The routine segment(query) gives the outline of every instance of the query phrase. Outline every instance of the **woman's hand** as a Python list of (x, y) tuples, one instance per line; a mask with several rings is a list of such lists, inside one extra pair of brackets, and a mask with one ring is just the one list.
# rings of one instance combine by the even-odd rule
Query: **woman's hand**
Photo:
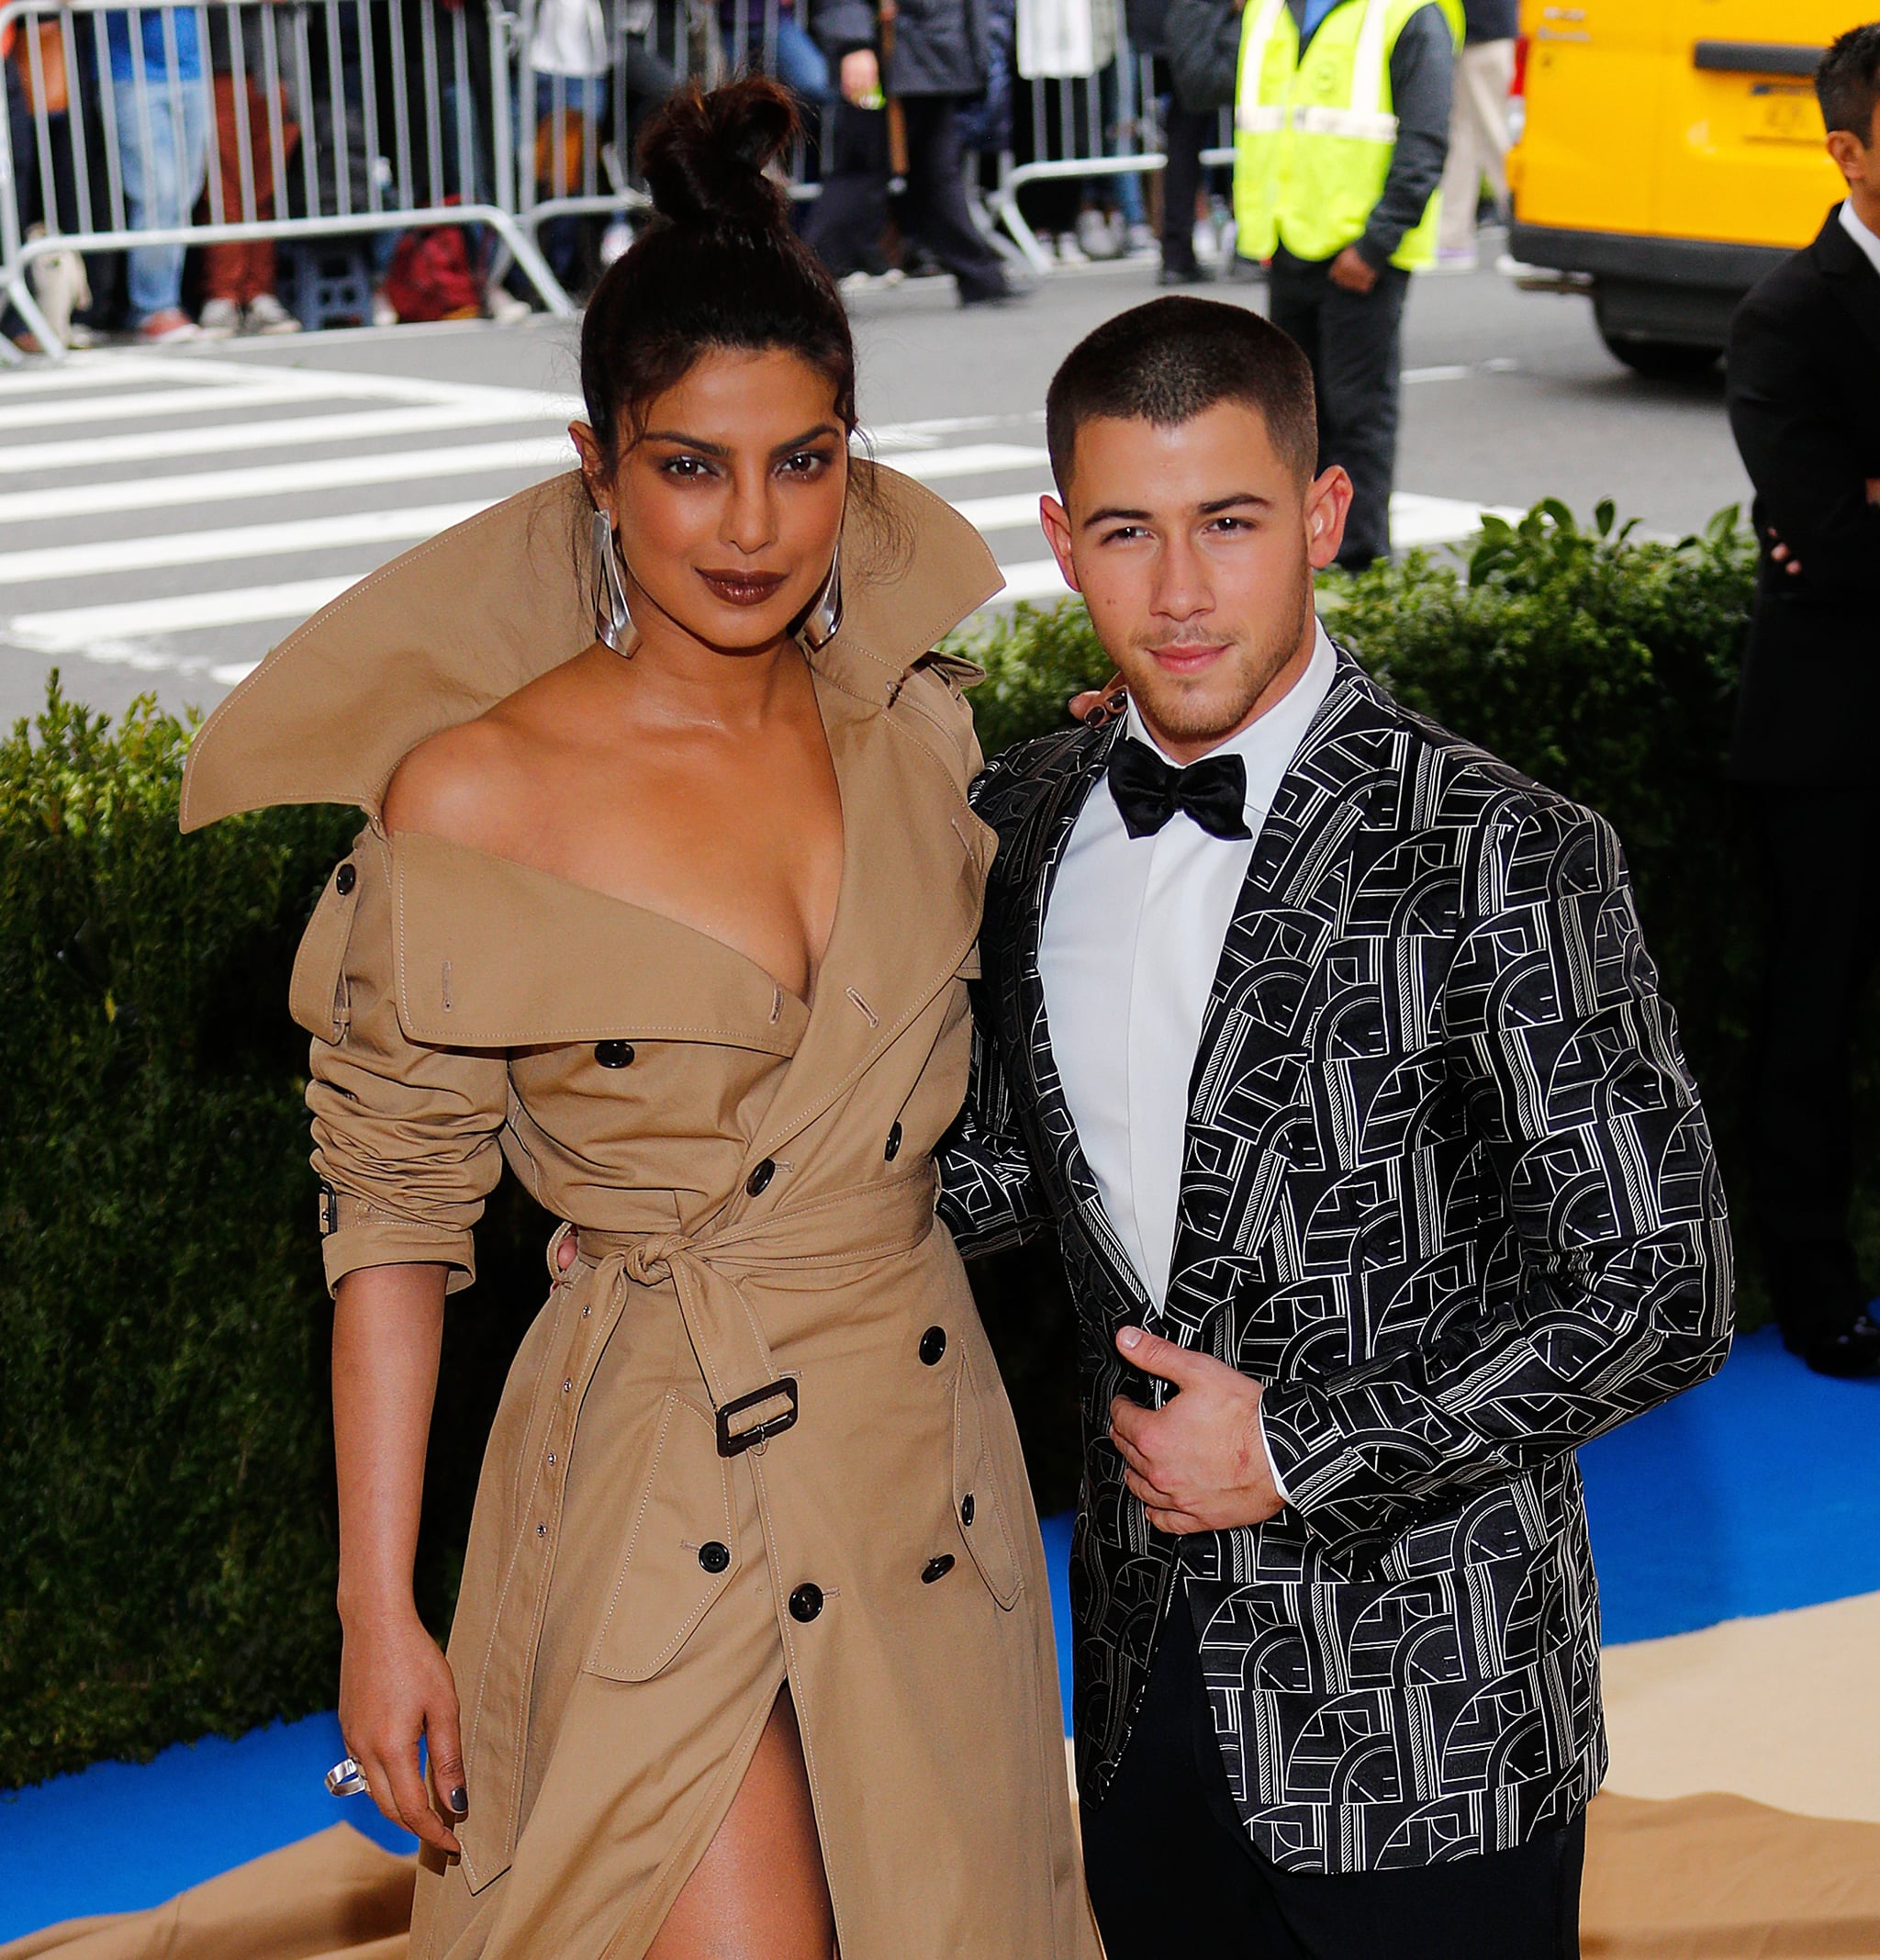
[[(460, 1821), (469, 1809), (462, 1753), (459, 1703), (448, 1661), (414, 1610), (405, 1609), (347, 1618), (344, 1628), (339, 1714), (346, 1748), (364, 1773), (371, 1795), (386, 1817), (446, 1854), (459, 1854), (459, 1842), (445, 1818)], [(420, 1765), (420, 1737), (429, 1743), (430, 1791)]]

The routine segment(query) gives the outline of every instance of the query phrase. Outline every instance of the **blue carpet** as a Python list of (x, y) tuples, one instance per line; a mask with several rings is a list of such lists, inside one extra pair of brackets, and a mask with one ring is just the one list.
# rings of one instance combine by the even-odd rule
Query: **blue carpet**
[[(1733, 1617), (1758, 1615), (1880, 1590), (1880, 1383), (1836, 1383), (1808, 1374), (1767, 1330), (1742, 1340), (1718, 1379), (1582, 1451), (1609, 1641), (1686, 1632)], [(0, 1799), (0, 1941), (62, 1918), (149, 1906), (201, 1879), (343, 1819), (387, 1845), (408, 1850), (413, 1841), (386, 1824), (365, 1798), (336, 1804), (321, 1788), (320, 1775), (343, 1752), (330, 1715), (261, 1730), (233, 1743), (215, 1739), (171, 1749), (147, 1767), (108, 1763)], [(1067, 1709), (1069, 1686), (1067, 1516), (1044, 1521)]]

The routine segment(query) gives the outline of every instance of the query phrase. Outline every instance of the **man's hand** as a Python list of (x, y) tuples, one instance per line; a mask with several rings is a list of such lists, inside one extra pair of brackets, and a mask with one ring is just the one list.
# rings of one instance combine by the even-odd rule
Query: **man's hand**
[(1213, 1357), (1193, 1353), (1139, 1327), (1125, 1327), (1116, 1334), (1117, 1350), (1139, 1370), (1172, 1383), (1181, 1391), (1159, 1410), (1147, 1410), (1121, 1396), (1112, 1399), (1110, 1438), (1125, 1460), (1126, 1486), (1145, 1504), (1151, 1525), (1168, 1533), (1181, 1535), (1255, 1525), (1273, 1517), (1282, 1508), (1259, 1425), (1261, 1385)]
[(842, 95), (851, 106), (862, 107), (878, 106), (880, 94), (879, 65), (876, 50), (867, 48), (853, 49), (842, 57), (839, 80)]
[(1069, 703), (1069, 711), (1074, 720), (1100, 727), (1126, 711), (1128, 699), (1126, 686), (1120, 674), (1113, 674), (1102, 689), (1082, 691), (1073, 696)]
[(1345, 248), (1333, 262), (1328, 275), (1333, 283), (1347, 291), (1360, 295), (1369, 294), (1377, 284), (1378, 273), (1353, 245)]

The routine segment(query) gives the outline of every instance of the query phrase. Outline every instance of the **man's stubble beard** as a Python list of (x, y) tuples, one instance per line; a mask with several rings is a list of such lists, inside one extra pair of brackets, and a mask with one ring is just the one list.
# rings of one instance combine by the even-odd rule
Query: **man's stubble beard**
[(1162, 675), (1149, 653), (1141, 654), (1145, 684), (1131, 689), (1149, 730), (1182, 744), (1218, 743), (1237, 731), (1277, 675), (1300, 651), (1312, 609), (1314, 586), (1311, 566), (1302, 559), (1299, 578), (1286, 619), (1255, 642), (1248, 654), (1229, 653), (1236, 684), (1229, 698), (1217, 692), (1218, 667), (1192, 686)]

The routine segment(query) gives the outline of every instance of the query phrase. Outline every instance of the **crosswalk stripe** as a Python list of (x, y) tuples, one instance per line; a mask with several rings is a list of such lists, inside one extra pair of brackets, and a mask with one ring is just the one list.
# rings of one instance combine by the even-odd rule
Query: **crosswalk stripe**
[(457, 402), (189, 429), (149, 431), (78, 441), (14, 445), (0, 449), (0, 476), (167, 459), (186, 454), (207, 454), (438, 433), (456, 429), (558, 419), (549, 398), (492, 390), (484, 398)]
[(99, 658), (98, 647), (164, 634), (270, 621), (305, 619), (358, 582), (359, 574), (277, 585), (160, 598), (17, 616), (6, 623), (7, 635), (37, 651), (51, 654), (84, 652)]
[(168, 387), (141, 394), (43, 399), (0, 403), (0, 434), (18, 429), (94, 422), (116, 424), (132, 420), (216, 414), (307, 400), (344, 398), (351, 392), (343, 375), (335, 375), (334, 384), (314, 397), (297, 379), (287, 384), (262, 378), (247, 385), (189, 388)]
[(1040, 448), (1002, 443), (985, 443), (896, 455), (890, 466), (924, 483), (983, 474), (998, 474), (1048, 465), (1048, 453)]
[(1019, 493), (1011, 495), (957, 500), (952, 507), (982, 532), (997, 532), (1033, 525), (1038, 521), (1039, 498), (1036, 493)]
[[(203, 364), (173, 361), (161, 363), (147, 356), (131, 356), (105, 353), (73, 353), (58, 365), (8, 371), (4, 390), (9, 400), (30, 395), (73, 393), (84, 390), (149, 386), (154, 378), (208, 388), (223, 385), (229, 376)], [(258, 370), (243, 367), (241, 378), (251, 378)]]
[(352, 513), (338, 516), (140, 538), (97, 541), (79, 545), (49, 547), (0, 554), (0, 586), (35, 583), (57, 578), (104, 576), (180, 566), (223, 563), (350, 546), (427, 539), (489, 508), (488, 500)]
[(0, 495), (0, 525), (144, 510), (198, 507), (217, 503), (503, 471), (545, 473), (572, 466), (576, 457), (565, 438), (531, 438), (413, 451), (403, 450), (330, 458), (303, 458), (292, 463), (153, 477), (132, 477)]

